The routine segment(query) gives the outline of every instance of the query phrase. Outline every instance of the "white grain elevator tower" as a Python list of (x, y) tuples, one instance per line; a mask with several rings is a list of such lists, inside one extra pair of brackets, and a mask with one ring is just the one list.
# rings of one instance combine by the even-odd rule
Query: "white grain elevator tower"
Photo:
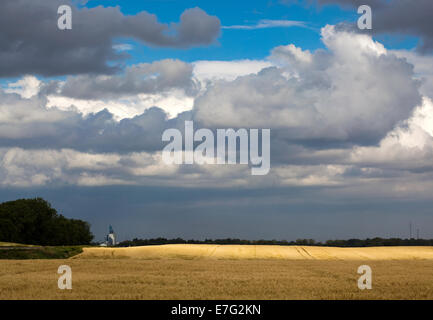
[(116, 236), (113, 229), (111, 225), (109, 227), (109, 233), (106, 237), (106, 242), (107, 246), (115, 246), (117, 244), (116, 240)]

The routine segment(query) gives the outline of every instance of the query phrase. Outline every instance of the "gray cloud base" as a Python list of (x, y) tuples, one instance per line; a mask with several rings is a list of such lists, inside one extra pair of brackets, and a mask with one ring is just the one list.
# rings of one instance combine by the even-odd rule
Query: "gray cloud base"
[(193, 93), (197, 92), (197, 87), (192, 75), (191, 65), (175, 60), (166, 60), (129, 67), (122, 75), (98, 77), (84, 75), (68, 78), (62, 86), (50, 84), (43, 88), (39, 95), (26, 100), (17, 94), (0, 93), (2, 119), (0, 123), (0, 147), (42, 148), (49, 149), (71, 148), (83, 152), (114, 152), (121, 153), (162, 150), (163, 145), (161, 139), (163, 131), (168, 128), (184, 129), (184, 120), (195, 120), (195, 128), (271, 128), (272, 158), (273, 163), (299, 163), (300, 159), (307, 162), (306, 150), (349, 149), (356, 145), (375, 145), (390, 131), (401, 122), (409, 118), (414, 109), (421, 101), (417, 81), (413, 79), (413, 67), (403, 59), (385, 51), (381, 45), (373, 42), (370, 37), (328, 27), (322, 32), (329, 51), (320, 50), (312, 54), (290, 45), (275, 48), (270, 58), (278, 67), (265, 68), (257, 74), (239, 77), (233, 81), (214, 81), (196, 97), (193, 110), (181, 114), (170, 120), (162, 109), (154, 107), (135, 117), (116, 121), (111, 113), (105, 110), (85, 116), (73, 110), (63, 111), (56, 108), (47, 108), (47, 93), (60, 91), (61, 95), (82, 99), (114, 98), (129, 94), (154, 93), (176, 88)]
[[(120, 70), (121, 62), (128, 56), (123, 52), (117, 52), (113, 47), (113, 39), (121, 37), (131, 38), (153, 46), (183, 48), (202, 45), (209, 45), (217, 38), (220, 32), (220, 22), (218, 18), (209, 15), (199, 8), (188, 9), (183, 12), (178, 24), (173, 23), (169, 25), (159, 23), (156, 16), (144, 11), (132, 16), (123, 14), (118, 7), (75, 8), (69, 1), (51, 0), (2, 0), (0, 15), (0, 62), (0, 77), (14, 77), (26, 74), (34, 74), (46, 76), (54, 76), (63, 75), (112, 73)], [(58, 13), (58, 6), (69, 3), (72, 7), (72, 30), (59, 30), (57, 26)]]
[(200, 87), (199, 83), (193, 79), (193, 65), (177, 60), (162, 60), (147, 64), (140, 64), (128, 67), (122, 73), (110, 76), (101, 76), (81, 75), (73, 77), (68, 77), (64, 84), (59, 81), (49, 83), (46, 87), (46, 93), (80, 99), (115, 99), (124, 96), (142, 94), (157, 94), (166, 92), (172, 89), (178, 89), (182, 90), (189, 95), (196, 95)]

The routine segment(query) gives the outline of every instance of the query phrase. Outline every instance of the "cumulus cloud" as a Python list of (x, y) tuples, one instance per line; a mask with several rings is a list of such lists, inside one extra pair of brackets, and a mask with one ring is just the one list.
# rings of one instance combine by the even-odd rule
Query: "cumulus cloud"
[(0, 146), (17, 146), (27, 148), (71, 148), (79, 150), (90, 150), (107, 152), (111, 151), (124, 152), (134, 150), (157, 150), (162, 148), (161, 136), (163, 131), (168, 127), (175, 125), (177, 120), (168, 120), (167, 115), (163, 110), (155, 107), (148, 109), (141, 114), (132, 118), (127, 118), (117, 121), (110, 112), (105, 109), (99, 112), (83, 115), (73, 110), (61, 110), (55, 107), (47, 108), (47, 98), (43, 96), (35, 96), (29, 99), (25, 99), (16, 94), (8, 94), (0, 92)]
[(252, 74), (256, 74), (264, 68), (273, 66), (272, 61), (260, 60), (245, 60), (223, 61), (211, 61), (201, 60), (193, 63), (194, 67), (193, 73), (195, 78), (201, 82), (206, 84), (211, 83), (217, 80), (222, 80), (233, 81), (238, 77)]
[(414, 66), (414, 71), (416, 78), (420, 80), (421, 83), (420, 92), (423, 96), (433, 97), (433, 56), (429, 55), (422, 55), (412, 50), (392, 50), (391, 52), (395, 54), (396, 56), (407, 59), (408, 62)]
[(279, 61), (282, 67), (272, 67), (262, 70), (256, 75), (240, 77), (233, 81), (218, 81), (201, 96), (196, 99), (193, 110), (195, 119), (208, 126), (259, 127), (266, 127), (285, 130), (287, 139), (305, 140), (337, 141), (362, 144), (376, 143), (400, 121), (407, 119), (415, 107), (421, 100), (418, 90), (418, 84), (413, 78), (413, 66), (386, 51), (384, 47), (366, 35), (359, 35), (344, 31), (337, 31), (332, 25), (322, 29), (323, 41), (329, 51), (318, 50), (313, 55), (292, 46), (275, 48), (271, 58)]
[(387, 136), (382, 140), (378, 146), (362, 147), (355, 147), (351, 153), (350, 160), (353, 164), (389, 169), (407, 170), (416, 172), (433, 171), (433, 102), (428, 98), (424, 98), (423, 103), (415, 109), (413, 115), (406, 121), (387, 134)]
[(182, 61), (169, 59), (167, 60), (162, 60), (151, 63), (143, 63), (127, 67), (122, 74), (93, 76), (89, 75), (81, 75), (73, 77), (68, 77), (65, 82), (49, 83), (47, 94), (53, 93), (62, 96), (80, 99), (102, 99), (119, 98), (124, 96), (142, 94), (160, 94), (175, 89), (182, 89), (189, 95), (194, 95), (199, 89), (198, 85), (192, 77), (193, 66)]
[(135, 152), (121, 155), (116, 153), (86, 153), (68, 149), (58, 149), (28, 150), (20, 148), (0, 148), (0, 186), (26, 187), (33, 186), (58, 185), (98, 186), (111, 185), (144, 185), (182, 187), (215, 187), (219, 188), (232, 187), (260, 188), (277, 184), (281, 186), (336, 186), (346, 184), (344, 180), (345, 166), (330, 165), (312, 166), (279, 166), (268, 176), (260, 177), (250, 176), (248, 165), (226, 165), (222, 166), (212, 165), (166, 165), (162, 160), (161, 153)]
[[(71, 148), (83, 151), (126, 152), (144, 150), (158, 150), (162, 145), (161, 138), (163, 130), (175, 126), (183, 129), (183, 120), (191, 120), (191, 115), (188, 111), (192, 109), (195, 96), (205, 89), (208, 84), (219, 79), (234, 79), (239, 75), (255, 73), (272, 63), (264, 61), (200, 61), (191, 65), (177, 60), (163, 60), (147, 64), (134, 65), (127, 68), (124, 73), (117, 75), (95, 76), (82, 75), (69, 77), (62, 81), (42, 81), (33, 76), (26, 76), (16, 81), (6, 84), (0, 92), (0, 145), (9, 147), (16, 146), (26, 148)], [(221, 66), (230, 66), (230, 72), (221, 73)]]
[[(39, 93), (47, 95), (48, 101), (47, 106), (59, 108), (63, 110), (77, 110), (85, 115), (99, 112), (106, 108), (118, 120), (125, 118), (130, 118), (140, 115), (147, 109), (156, 106), (163, 109), (171, 119), (181, 113), (192, 109), (195, 97), (205, 91), (207, 86), (218, 80), (233, 80), (240, 76), (258, 73), (262, 69), (273, 65), (271, 61), (259, 60), (218, 61), (197, 61), (190, 64), (177, 60), (166, 59), (147, 64), (143, 63), (127, 67), (124, 72), (116, 75), (93, 76), (87, 75), (71, 76), (63, 81), (58, 80), (38, 84), (39, 91), (35, 91), (33, 86), (33, 94)], [(24, 90), (23, 84), (24, 78), (17, 82), (9, 84), (5, 92), (16, 92)], [(32, 77), (33, 81), (37, 81), (36, 77)]]
[(132, 118), (140, 115), (146, 110), (156, 106), (166, 112), (169, 118), (173, 118), (183, 112), (191, 110), (193, 105), (194, 97), (189, 96), (182, 90), (173, 89), (163, 93), (145, 94), (140, 94), (109, 99), (91, 99), (93, 100), (71, 98), (58, 95), (48, 95), (47, 107), (52, 108), (57, 108), (63, 110), (74, 110), (86, 116), (92, 113), (97, 113), (105, 109), (109, 111), (117, 121), (127, 118)]
[[(275, 47), (266, 61), (201, 61), (191, 64), (170, 60), (132, 66), (122, 75), (72, 77), (53, 85), (29, 76), (5, 85), (0, 94), (0, 175), (3, 186), (83, 185), (92, 186), (129, 184), (188, 187), (242, 187), (246, 188), (287, 187), (329, 187), (368, 193), (372, 182), (378, 189), (394, 184), (393, 192), (402, 193), (408, 191), (422, 173), (427, 180), (432, 171), (429, 164), (433, 151), (432, 102), (427, 98), (421, 99), (418, 80), (421, 68), (416, 63), (428, 63), (404, 52), (391, 52), (367, 35), (357, 34), (328, 26), (321, 31), (327, 49), (311, 52), (292, 45)], [(269, 175), (258, 178), (251, 175), (247, 165), (222, 166), (208, 165), (165, 166), (160, 158), (162, 132), (169, 127), (183, 129), (185, 120), (195, 120), (195, 127), (225, 128), (230, 127), (271, 128), (272, 163)], [(128, 101), (136, 105), (132, 116), (117, 117), (103, 107), (135, 97), (166, 94), (169, 98), (174, 90), (191, 93), (195, 108), (172, 117), (161, 108), (151, 107), (151, 102), (140, 110), (140, 99)], [(111, 107), (120, 111), (123, 107), (119, 104)], [(97, 100), (106, 94), (110, 97), (106, 100)], [(86, 83), (86, 87), (80, 88), (80, 82)], [(407, 60), (415, 64), (415, 68)]]
[(26, 150), (19, 148), (12, 148), (8, 149), (0, 149), (0, 169), (1, 185), (6, 186), (21, 187), (51, 185), (70, 185), (91, 186), (116, 185), (133, 185), (138, 183), (138, 179), (158, 176), (162, 177), (175, 173), (178, 168), (171, 166), (166, 166), (161, 160), (161, 154), (151, 154), (144, 152), (127, 154), (129, 155), (84, 153), (69, 149), (54, 150), (50, 149), (44, 150)]
[(41, 88), (42, 82), (34, 76), (30, 75), (27, 75), (15, 82), (9, 83), (8, 83), (7, 87), (4, 91), (7, 93), (16, 93), (20, 95), (21, 97), (26, 98), (30, 98), (38, 94)]
[(273, 49), (270, 58), (270, 60), (275, 62), (282, 66), (288, 66), (295, 63), (302, 64), (311, 64), (313, 57), (309, 50), (303, 50), (299, 48), (292, 44), (284, 46), (279, 46)]
[[(32, 97), (1, 93), (0, 142), (5, 146), (66, 147), (81, 150), (113, 151), (118, 150), (157, 150), (160, 146), (160, 137), (163, 130), (174, 123), (178, 124), (186, 118), (184, 114), (170, 120), (166, 112), (157, 108), (134, 109), (132, 117), (119, 120), (102, 106), (112, 99), (144, 94), (171, 92), (176, 89), (197, 94), (199, 83), (207, 83), (194, 102), (193, 119), (204, 126), (219, 127), (271, 127), (279, 140), (310, 144), (314, 141), (331, 142), (368, 144), (376, 143), (400, 121), (407, 119), (420, 99), (412, 68), (404, 59), (400, 59), (366, 35), (357, 35), (328, 26), (322, 30), (323, 41), (329, 50), (310, 53), (292, 45), (276, 47), (267, 61), (212, 62), (202, 61), (192, 65), (176, 60), (166, 60), (128, 67), (123, 75), (90, 77), (86, 76), (71, 77), (62, 83), (45, 85), (41, 93)], [(230, 72), (221, 75), (218, 71), (223, 66), (230, 66)], [(16, 93), (18, 85), (12, 84), (6, 89)], [(32, 78), (33, 88), (40, 85), (37, 79)], [(92, 102), (88, 101), (106, 96), (106, 100)], [(75, 109), (67, 104), (85, 105)], [(121, 109), (123, 105), (115, 105), (114, 109)], [(56, 101), (63, 104), (57, 108)]]
[[(3, 0), (0, 15), (0, 59), (2, 63), (0, 67), (0, 77), (13, 77), (28, 74), (50, 76), (73, 74), (85, 74), (112, 73), (119, 70), (121, 61), (127, 57), (126, 53), (113, 48), (113, 40), (120, 37), (125, 38), (131, 38), (149, 45), (163, 47), (186, 47), (211, 44), (220, 33), (220, 22), (218, 18), (209, 15), (199, 8), (188, 9), (183, 12), (178, 23), (166, 24), (160, 23), (155, 15), (143, 11), (135, 15), (124, 15), (118, 7), (76, 8), (70, 1), (50, 0)], [(59, 30), (57, 26), (58, 13), (58, 6), (68, 4), (72, 6), (72, 30)]]

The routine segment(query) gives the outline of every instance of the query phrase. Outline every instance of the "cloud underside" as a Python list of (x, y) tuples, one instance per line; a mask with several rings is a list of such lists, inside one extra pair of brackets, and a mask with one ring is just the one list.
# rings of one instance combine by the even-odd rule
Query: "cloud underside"
[[(122, 74), (99, 76), (78, 75), (61, 80), (43, 82), (29, 75), (5, 87), (0, 94), (0, 185), (17, 187), (64, 185), (96, 186), (107, 185), (148, 185), (190, 187), (231, 187), (258, 188), (273, 186), (320, 187), (368, 193), (428, 194), (433, 168), (431, 161), (433, 153), (433, 105), (430, 98), (429, 74), (419, 74), (417, 63), (430, 64), (413, 53), (389, 51), (366, 35), (355, 34), (328, 26), (322, 29), (322, 38), (327, 49), (310, 52), (291, 45), (275, 47), (266, 61), (198, 62), (191, 64), (176, 60), (166, 60), (128, 67)], [(253, 177), (247, 165), (193, 165), (167, 166), (161, 161), (162, 133), (167, 128), (182, 128), (185, 120), (193, 120), (196, 127), (219, 128), (271, 128), (271, 172), (265, 177)], [(415, 68), (403, 56), (415, 64)]]
[[(178, 23), (165, 24), (158, 22), (158, 18), (154, 15), (144, 11), (140, 12), (135, 15), (124, 15), (118, 7), (107, 7), (84, 8), (78, 9), (68, 1), (54, 0), (3, 0), (0, 12), (0, 62), (0, 77), (13, 77), (29, 74), (48, 76), (85, 74), (111, 74), (120, 70), (128, 54), (114, 45), (114, 40), (120, 38), (127, 38), (155, 47), (185, 48), (195, 46), (208, 45), (214, 42), (220, 32), (220, 22), (218, 18), (209, 15), (198, 7), (185, 10), (181, 15)], [(58, 30), (57, 25), (57, 7), (67, 4), (72, 6), (72, 30)]]

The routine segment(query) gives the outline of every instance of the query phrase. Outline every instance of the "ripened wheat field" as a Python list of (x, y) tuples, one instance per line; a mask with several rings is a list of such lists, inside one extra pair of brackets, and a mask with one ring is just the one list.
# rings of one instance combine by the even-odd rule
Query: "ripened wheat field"
[(260, 245), (181, 245), (148, 246), (144, 247), (116, 248), (84, 248), (84, 252), (75, 258), (118, 258), (159, 259), (163, 258), (170, 259), (221, 259), (225, 260), (230, 259), (240, 260), (257, 259), (286, 260), (405, 260), (428, 259), (433, 260), (433, 247), (377, 247), (355, 248), (320, 247), (310, 246), (282, 246)]
[[(68, 260), (0, 260), (0, 299), (433, 299), (433, 247), (345, 248), (310, 247), (296, 246), (249, 246), (185, 245), (169, 245), (131, 248), (85, 248), (83, 253)], [(57, 268), (64, 263), (72, 268), (73, 290), (60, 290), (57, 286)], [(357, 285), (358, 277), (357, 268), (365, 263), (373, 269), (373, 290), (360, 290)]]

